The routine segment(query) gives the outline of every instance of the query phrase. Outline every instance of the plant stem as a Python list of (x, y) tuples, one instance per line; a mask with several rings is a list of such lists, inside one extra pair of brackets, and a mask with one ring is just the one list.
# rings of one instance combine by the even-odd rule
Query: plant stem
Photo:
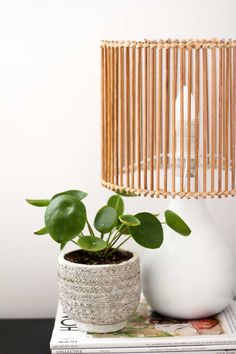
[[(106, 242), (107, 242), (108, 248), (108, 250), (110, 246), (109, 242), (113, 232), (113, 230), (111, 230), (108, 237)], [(114, 238), (117, 234), (117, 232), (116, 232), (111, 242), (111, 244)]]
[(87, 224), (90, 234), (90, 235), (95, 237), (95, 235), (91, 226), (88, 220), (87, 219)]
[(104, 233), (101, 233), (101, 239), (105, 238), (104, 237)]
[(70, 241), (72, 242), (78, 246), (78, 244), (73, 240)]
[(108, 238), (106, 242), (108, 243), (106, 244), (109, 244), (109, 240), (110, 240), (112, 233), (112, 231), (110, 231)]
[(116, 250), (119, 248), (132, 237), (131, 236), (130, 234), (126, 239), (119, 244), (115, 249)]
[[(124, 226), (122, 223), (117, 230), (117, 231), (114, 236), (111, 242), (111, 245), (115, 245), (114, 244), (123, 233), (127, 228), (129, 226)], [(123, 228), (121, 227), (123, 227), (124, 227), (122, 232), (119, 231)]]
[(120, 233), (116, 234), (118, 236), (116, 238), (114, 237), (111, 243), (111, 247), (114, 245), (123, 234), (124, 232), (128, 227), (129, 226), (125, 226), (122, 232), (118, 232)]
[(117, 250), (126, 242), (128, 241), (131, 236), (130, 234), (125, 240), (121, 242), (118, 246), (111, 251), (107, 256), (110, 256)]
[[(122, 223), (118, 228), (117, 230), (116, 228), (116, 231), (111, 241), (111, 243), (112, 243), (114, 239), (115, 239), (119, 232), (122, 226)], [(109, 242), (110, 238), (110, 236), (108, 240)], [(112, 233), (111, 234), (112, 236)]]
[[(104, 253), (104, 257), (106, 257), (112, 247), (118, 240), (122, 235), (124, 231), (125, 231), (128, 226), (124, 226), (122, 223), (118, 228), (113, 237), (110, 243), (111, 234), (112, 236), (112, 231), (111, 231), (107, 240), (107, 247)], [(119, 231), (123, 228), (122, 227), (124, 227), (123, 232), (121, 232)]]
[(104, 252), (104, 257), (106, 257), (108, 252), (109, 252), (110, 248), (111, 248), (109, 243), (108, 245), (107, 243), (107, 246)]
[(104, 256), (105, 258), (107, 254), (112, 247), (112, 245), (114, 238), (117, 234), (117, 232), (111, 241), (111, 243), (109, 243), (112, 233), (111, 231), (109, 234), (109, 236), (107, 240), (107, 249), (106, 247), (104, 254)]
[(120, 237), (121, 237), (122, 233), (119, 233), (115, 239), (114, 237), (110, 245), (110, 247), (111, 249), (116, 242), (117, 242)]

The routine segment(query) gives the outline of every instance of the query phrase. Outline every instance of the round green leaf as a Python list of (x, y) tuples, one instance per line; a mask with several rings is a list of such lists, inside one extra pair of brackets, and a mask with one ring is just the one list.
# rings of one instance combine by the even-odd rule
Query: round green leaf
[(129, 226), (135, 226), (140, 225), (140, 221), (136, 217), (132, 215), (127, 214), (125, 215), (121, 215), (119, 216), (119, 220), (120, 220), (122, 224)]
[(163, 241), (163, 231), (162, 226), (160, 222), (153, 214), (145, 212), (143, 212), (135, 215), (136, 218), (140, 221), (140, 225), (131, 227), (129, 227), (131, 235), (137, 243), (146, 248), (150, 248), (152, 249), (159, 248), (161, 245)]
[(121, 216), (119, 215), (123, 214), (124, 210), (124, 203), (122, 198), (118, 195), (114, 195), (110, 197), (108, 201), (107, 205), (114, 208), (116, 211), (118, 216)]
[(116, 224), (117, 222), (117, 213), (115, 209), (109, 206), (104, 206), (104, 207), (100, 209), (97, 213), (95, 217), (94, 224), (94, 226), (99, 232), (104, 233), (110, 232)]
[(165, 213), (165, 217), (167, 225), (175, 231), (180, 234), (184, 236), (186, 236), (190, 235), (191, 231), (191, 230), (188, 226), (183, 220), (182, 218), (172, 211), (170, 210), (166, 210)]
[(51, 200), (49, 205), (46, 210), (45, 217), (45, 223), (48, 231), (50, 235), (56, 242), (61, 243), (65, 243), (69, 241), (79, 234), (83, 229), (85, 225), (86, 221), (86, 210), (84, 204), (78, 199), (68, 195), (61, 195)]
[(41, 207), (45, 207), (49, 205), (50, 201), (49, 199), (34, 200), (32, 199), (26, 199), (26, 202), (34, 206)]
[(77, 242), (78, 245), (83, 249), (87, 251), (94, 251), (94, 252), (103, 250), (107, 247), (107, 243), (103, 240), (101, 238), (90, 236), (82, 236)]
[(68, 195), (79, 199), (80, 200), (84, 199), (88, 194), (85, 192), (78, 190), (70, 190), (66, 191), (63, 192), (59, 193), (58, 193), (51, 198), (53, 199), (57, 197), (57, 196), (64, 195)]

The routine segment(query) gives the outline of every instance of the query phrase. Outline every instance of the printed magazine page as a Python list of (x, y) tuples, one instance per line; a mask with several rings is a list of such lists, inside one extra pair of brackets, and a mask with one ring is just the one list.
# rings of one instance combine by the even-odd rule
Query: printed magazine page
[(236, 349), (236, 301), (232, 301), (230, 305), (223, 311), (217, 315), (212, 317), (198, 320), (178, 320), (164, 317), (150, 310), (149, 306), (143, 298), (135, 314), (131, 316), (126, 327), (122, 330), (108, 334), (96, 334), (83, 332), (78, 329), (75, 323), (63, 312), (59, 302), (58, 306), (56, 318), (50, 345), (51, 349), (69, 348), (73, 349), (82, 348), (121, 348), (170, 347), (191, 347), (195, 350), (196, 346), (206, 348), (208, 345), (212, 350), (221, 349)]

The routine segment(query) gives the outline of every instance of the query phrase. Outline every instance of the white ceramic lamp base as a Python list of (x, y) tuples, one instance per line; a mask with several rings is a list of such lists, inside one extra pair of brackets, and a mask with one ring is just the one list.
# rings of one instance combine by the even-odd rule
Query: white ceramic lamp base
[(168, 208), (179, 214), (188, 224), (192, 231), (190, 237), (182, 237), (167, 227), (164, 234), (164, 242), (162, 246), (159, 250), (148, 251), (143, 257), (142, 279), (144, 294), (152, 309), (163, 315), (178, 318), (193, 319), (206, 317), (214, 314), (224, 309), (229, 303), (232, 298), (236, 285), (236, 269), (235, 258), (230, 248), (223, 235), (220, 234), (216, 226), (210, 216), (204, 201), (200, 199), (196, 200), (174, 199), (170, 201)]

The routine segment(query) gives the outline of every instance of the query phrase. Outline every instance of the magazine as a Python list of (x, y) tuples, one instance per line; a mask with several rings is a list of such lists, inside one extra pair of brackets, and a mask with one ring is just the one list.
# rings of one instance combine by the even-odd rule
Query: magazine
[(136, 312), (130, 318), (126, 327), (120, 331), (106, 334), (97, 334), (84, 332), (78, 329), (76, 325), (62, 310), (61, 304), (59, 303), (50, 345), (51, 350), (53, 354), (60, 353), (100, 353), (104, 352), (121, 353), (139, 353), (184, 352), (205, 351), (219, 354), (224, 353), (228, 350), (232, 353), (236, 352), (236, 301), (232, 301), (230, 305), (222, 312), (214, 316), (208, 318), (197, 320), (178, 320), (164, 317), (151, 310), (146, 301), (142, 299)]

